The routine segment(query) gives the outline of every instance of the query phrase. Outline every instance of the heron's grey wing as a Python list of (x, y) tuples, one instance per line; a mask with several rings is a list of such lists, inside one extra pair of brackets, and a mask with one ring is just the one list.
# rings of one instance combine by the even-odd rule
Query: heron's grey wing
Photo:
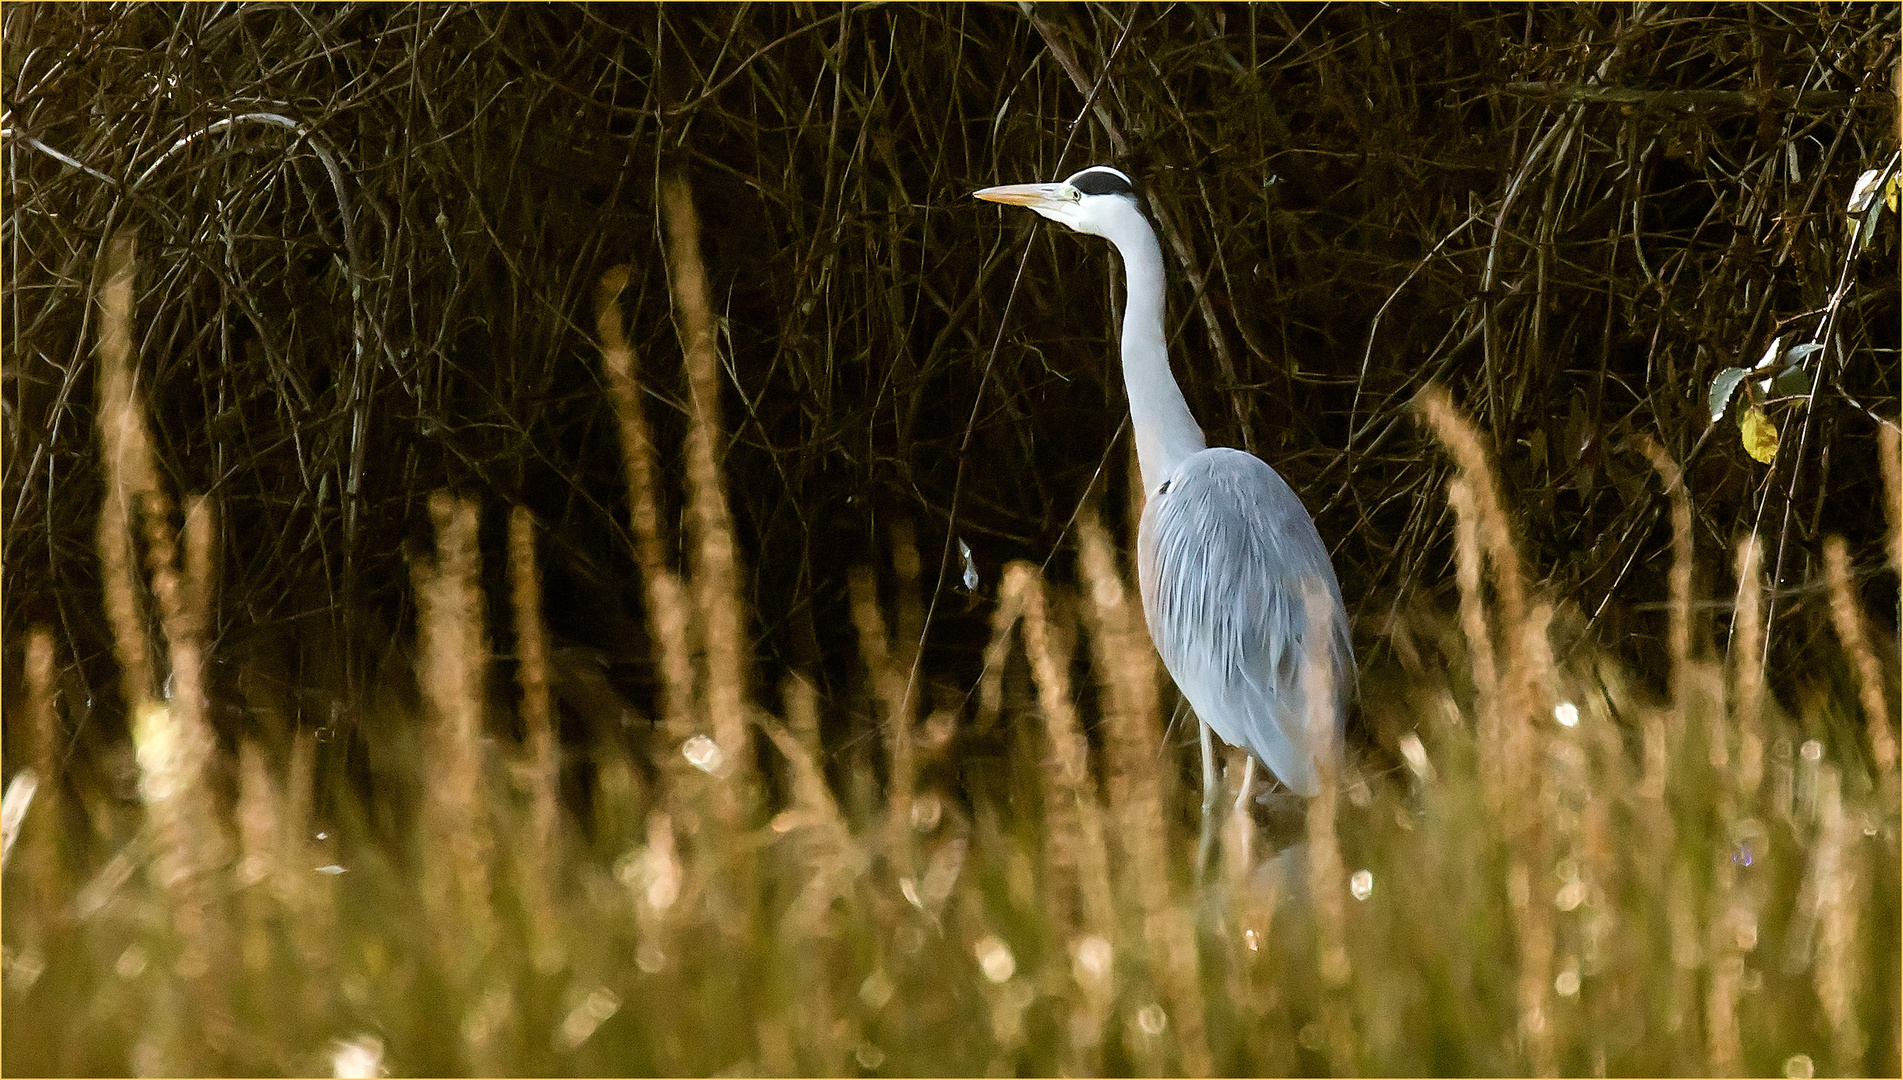
[[(1273, 469), (1251, 454), (1228, 448), (1210, 448), (1190, 456), (1146, 503), (1139, 532), (1139, 567), (1146, 618), (1156, 647), (1182, 693), (1200, 717), (1227, 743), (1249, 748), (1288, 788), (1312, 796), (1320, 784), (1310, 755), (1338, 755), (1353, 661), (1345, 610), (1327, 550), (1299, 497)], [(1301, 671), (1310, 634), (1326, 634), (1323, 654), (1331, 662), (1332, 729), (1309, 735)], [(1309, 627), (1303, 589), (1311, 581), (1324, 592), (1329, 626)]]

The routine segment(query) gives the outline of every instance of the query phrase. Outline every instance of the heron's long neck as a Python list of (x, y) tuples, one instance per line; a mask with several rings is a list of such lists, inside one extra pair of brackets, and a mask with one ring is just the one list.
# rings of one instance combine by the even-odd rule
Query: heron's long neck
[(1154, 232), (1141, 216), (1133, 213), (1130, 220), (1107, 234), (1123, 260), (1127, 291), (1121, 342), (1121, 357), (1145, 492), (1151, 495), (1185, 458), (1205, 448), (1205, 440), (1172, 373), (1165, 341), (1164, 318), (1164, 281), (1162, 257)]

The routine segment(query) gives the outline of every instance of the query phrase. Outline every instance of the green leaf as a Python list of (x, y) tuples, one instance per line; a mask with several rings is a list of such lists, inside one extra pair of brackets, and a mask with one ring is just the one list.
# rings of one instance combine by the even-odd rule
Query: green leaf
[(1875, 236), (1878, 220), (1885, 206), (1883, 201), (1875, 201), (1861, 219), (1860, 226), (1853, 223), (1853, 227), (1857, 230), (1855, 252), (1860, 255), (1868, 249)]
[(1708, 403), (1712, 422), (1715, 423), (1722, 419), (1729, 407), (1729, 403), (1739, 384), (1747, 374), (1744, 368), (1737, 367), (1727, 367), (1718, 373), (1711, 384)]
[(1784, 397), (1798, 395), (1808, 392), (1811, 386), (1811, 373), (1801, 366), (1794, 366), (1786, 369), (1771, 381), (1770, 393), (1777, 397)]

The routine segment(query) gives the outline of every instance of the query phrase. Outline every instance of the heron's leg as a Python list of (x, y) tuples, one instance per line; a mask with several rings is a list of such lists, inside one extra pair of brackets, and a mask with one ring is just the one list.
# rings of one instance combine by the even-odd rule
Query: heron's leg
[(1214, 811), (1218, 798), (1219, 782), (1216, 771), (1212, 732), (1208, 724), (1198, 717), (1204, 786), (1201, 823), (1196, 865), (1196, 880), (1199, 886), (1203, 883), (1205, 869), (1210, 865), (1214, 856), (1219, 825), (1219, 817)]
[(1246, 756), (1245, 768), (1235, 805), (1237, 813), (1247, 815), (1249, 811), (1249, 802), (1252, 792), (1256, 761), (1255, 754), (1251, 753)]
[(1200, 738), (1200, 745), (1202, 757), (1204, 790), (1202, 807), (1204, 816), (1207, 820), (1213, 810), (1217, 799), (1218, 782), (1212, 733), (1210, 726), (1199, 718)]

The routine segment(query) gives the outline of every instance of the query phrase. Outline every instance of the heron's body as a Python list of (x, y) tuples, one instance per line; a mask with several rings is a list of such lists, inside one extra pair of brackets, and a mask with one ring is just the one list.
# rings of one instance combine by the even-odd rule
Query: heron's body
[[(1138, 566), (1146, 620), (1163, 662), (1194, 711), (1224, 742), (1248, 749), (1294, 792), (1313, 796), (1319, 786), (1313, 756), (1337, 754), (1345, 716), (1341, 708), (1351, 652), (1338, 584), (1316, 528), (1293, 490), (1270, 466), (1247, 452), (1218, 446), (1190, 455), (1145, 503), (1139, 531)], [(1322, 704), (1323, 731), (1311, 733), (1302, 670), (1311, 633), (1325, 636), (1320, 654), (1332, 668), (1323, 681), (1333, 700)], [(1333, 625), (1310, 628), (1305, 589), (1314, 586)]]
[[(978, 197), (1027, 207), (1079, 231), (1107, 237), (1123, 258), (1128, 291), (1121, 343), (1122, 362), (1146, 497), (1139, 533), (1139, 574), (1147, 625), (1164, 664), (1200, 719), (1226, 742), (1246, 749), (1295, 792), (1312, 796), (1319, 788), (1318, 763), (1338, 759), (1353, 664), (1346, 614), (1331, 562), (1310, 515), (1289, 485), (1268, 464), (1241, 450), (1208, 447), (1170, 370), (1164, 335), (1163, 265), (1154, 233), (1138, 209), (1128, 176), (1098, 165), (1057, 184), (1020, 185), (982, 190)], [(1331, 699), (1309, 708), (1302, 670), (1312, 648), (1328, 667), (1319, 681)], [(1311, 624), (1308, 593), (1319, 595), (1322, 625)]]

